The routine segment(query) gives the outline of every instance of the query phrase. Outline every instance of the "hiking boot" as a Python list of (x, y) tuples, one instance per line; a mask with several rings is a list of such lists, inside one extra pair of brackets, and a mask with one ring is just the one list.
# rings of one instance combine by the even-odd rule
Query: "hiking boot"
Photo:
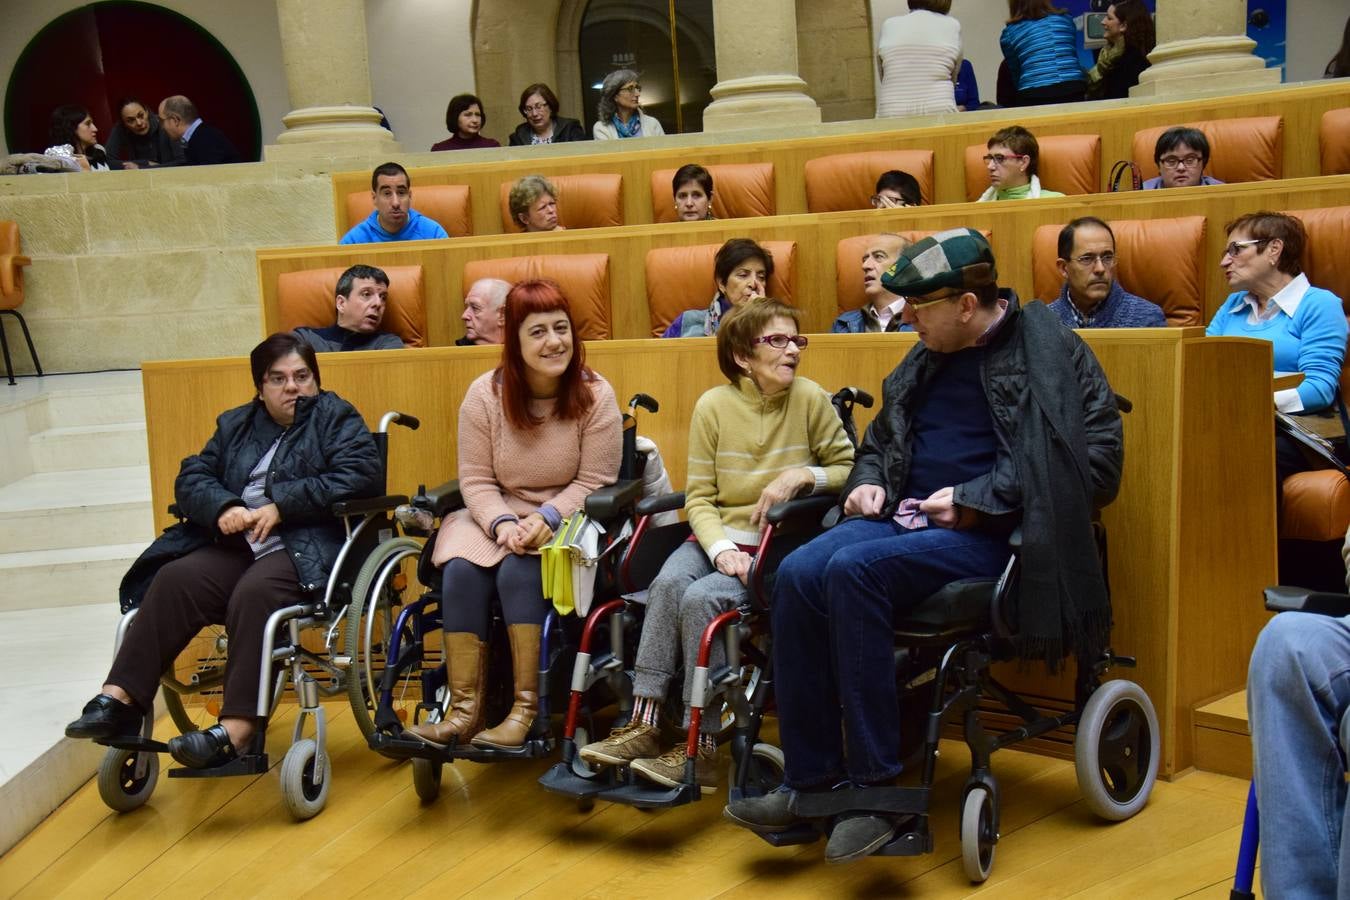
[(598, 765), (624, 766), (635, 760), (653, 757), (659, 753), (659, 729), (640, 721), (633, 721), (622, 727), (612, 730), (607, 738), (586, 745), (579, 750), (580, 757), (586, 762)]
[[(686, 746), (680, 745), (655, 758), (636, 759), (630, 764), (631, 771), (659, 784), (670, 787), (679, 787), (685, 784), (685, 767), (687, 759)], [(695, 761), (695, 782), (704, 794), (715, 792), (717, 785), (715, 750), (700, 748)]]

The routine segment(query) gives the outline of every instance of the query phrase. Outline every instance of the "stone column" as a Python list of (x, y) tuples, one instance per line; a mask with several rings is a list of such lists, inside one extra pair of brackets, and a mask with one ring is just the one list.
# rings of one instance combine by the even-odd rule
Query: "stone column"
[(283, 159), (393, 153), (401, 149), (390, 132), (380, 126), (381, 114), (372, 107), (364, 0), (276, 0), (280, 33), (289, 97), (293, 110), (282, 118), (287, 130), (277, 137), (276, 144), (265, 147), (265, 159)]
[(1266, 68), (1263, 60), (1252, 53), (1256, 43), (1246, 36), (1247, 0), (1158, 0), (1156, 16), (1158, 43), (1150, 55), (1151, 66), (1142, 73), (1138, 85), (1130, 90), (1131, 96), (1156, 96), (1208, 89), (1222, 89), (1225, 93), (1280, 84), (1279, 68)]
[(713, 4), (718, 82), (711, 90), (713, 101), (703, 112), (704, 132), (820, 123), (822, 114), (813, 99), (805, 93), (807, 85), (799, 76), (795, 0), (718, 0)]

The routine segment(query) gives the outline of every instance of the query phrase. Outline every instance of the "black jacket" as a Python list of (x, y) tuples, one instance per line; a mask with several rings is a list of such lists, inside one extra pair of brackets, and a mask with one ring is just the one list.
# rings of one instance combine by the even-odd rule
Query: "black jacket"
[(173, 141), (163, 129), (157, 115), (149, 114), (149, 132), (143, 136), (135, 135), (120, 122), (114, 125), (106, 146), (109, 159), (141, 163), (152, 162), (160, 166), (182, 165), (184, 158), (184, 149), (180, 143)]
[[(554, 129), (552, 143), (572, 142), (591, 139), (578, 120), (565, 117), (553, 117)], [(534, 133), (528, 122), (522, 122), (509, 137), (509, 146), (526, 146), (531, 145)]]
[(241, 161), (240, 155), (222, 131), (206, 122), (202, 122), (193, 133), (184, 150), (184, 160), (187, 165), (195, 165), (236, 163)]
[(268, 474), (265, 492), (282, 514), (278, 532), (295, 566), (303, 590), (322, 593), (343, 541), (343, 527), (331, 512), (332, 504), (340, 500), (379, 495), (383, 487), (383, 468), (376, 444), (357, 409), (334, 393), (322, 391), (318, 396), (297, 401), (294, 424), (287, 430), (275, 422), (258, 399), (219, 415), (215, 432), (200, 453), (183, 459), (175, 485), (175, 498), (182, 521), (166, 530), (136, 561), (121, 582), (119, 593), (123, 612), (138, 605), (154, 576), (165, 563), (218, 541), (240, 539), (219, 534), (216, 521), (227, 508), (244, 505), (241, 496), (252, 468), (276, 439), (285, 432)]

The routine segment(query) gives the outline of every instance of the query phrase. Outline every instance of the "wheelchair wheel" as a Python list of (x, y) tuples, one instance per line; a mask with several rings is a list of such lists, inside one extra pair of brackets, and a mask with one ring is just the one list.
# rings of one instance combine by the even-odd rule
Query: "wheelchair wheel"
[[(758, 743), (752, 748), (745, 785), (739, 785), (747, 796), (761, 796), (770, 792), (784, 781), (785, 759), (783, 751), (777, 746), (766, 743)], [(737, 786), (737, 778), (738, 762), (733, 759), (728, 772), (727, 785)]]
[(984, 784), (976, 784), (966, 793), (963, 803), (961, 822), (961, 841), (963, 868), (968, 879), (973, 883), (983, 883), (988, 877), (992, 868), (998, 836), (995, 829), (992, 795)]
[(1136, 683), (1126, 680), (1112, 680), (1103, 684), (1091, 695), (1082, 712), (1075, 737), (1074, 747), (1077, 781), (1088, 807), (1097, 815), (1109, 821), (1119, 821), (1135, 815), (1147, 802), (1156, 779), (1160, 753), (1158, 724), (1153, 706), (1146, 692)]
[(412, 758), (413, 784), (417, 796), (425, 803), (430, 803), (438, 798), (440, 791), (443, 762), (419, 757)]
[(178, 690), (165, 686), (161, 690), (169, 716), (179, 731), (184, 734), (208, 727), (218, 719), (220, 698), (218, 687), (224, 680), (228, 641), (223, 625), (208, 625), (197, 634), (178, 656), (165, 677), (183, 688)]
[[(394, 586), (393, 579), (404, 560), (421, 554), (422, 544), (409, 538), (395, 538), (381, 544), (363, 564), (355, 580), (345, 626), (345, 653), (350, 659), (346, 680), (348, 695), (355, 719), (364, 737), (370, 738), (374, 731), (374, 714), (386, 662), (386, 653), (402, 601), (402, 592)], [(395, 707), (407, 706), (409, 714), (418, 697), (405, 698), (400, 694), (415, 686), (415, 677), (405, 677), (395, 688)], [(409, 630), (402, 636), (405, 641), (412, 637)]]
[[(109, 749), (100, 764), (97, 777), (97, 785), (101, 799), (111, 809), (118, 812), (126, 812), (139, 807), (148, 800), (156, 785), (159, 771), (158, 753), (147, 752), (143, 754), (133, 750)], [(137, 776), (138, 757), (144, 757), (145, 766), (143, 775)]]
[(291, 746), (284, 757), (280, 773), (280, 778), (284, 805), (297, 820), (305, 820), (319, 813), (325, 805), (331, 782), (331, 762), (325, 752), (323, 760), (322, 777), (315, 779), (314, 765), (318, 750), (316, 742), (306, 737)]

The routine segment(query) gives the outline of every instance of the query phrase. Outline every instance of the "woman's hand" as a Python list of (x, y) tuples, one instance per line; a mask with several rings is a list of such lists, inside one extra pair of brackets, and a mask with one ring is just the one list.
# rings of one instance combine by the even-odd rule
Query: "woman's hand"
[(762, 527), (764, 519), (772, 506), (789, 499), (815, 486), (815, 477), (807, 468), (799, 467), (784, 471), (762, 490), (759, 500), (752, 512), (750, 521), (752, 526), (757, 528)]
[(855, 488), (847, 497), (844, 506), (845, 515), (860, 515), (864, 517), (875, 517), (880, 515), (886, 500), (886, 493), (884, 488), (880, 486), (863, 484)]
[(730, 577), (736, 577), (744, 584), (746, 583), (752, 559), (750, 555), (744, 551), (727, 549), (718, 554), (715, 561), (715, 566), (719, 572)]
[(253, 511), (251, 517), (252, 521), (251, 528), (248, 538), (252, 543), (261, 543), (266, 540), (280, 522), (281, 516), (276, 503), (270, 503), (265, 506)]
[(537, 513), (533, 513), (516, 523), (510, 528), (505, 524), (499, 528), (499, 544), (502, 544), (501, 533), (508, 532), (504, 546), (511, 552), (519, 555), (540, 547), (551, 539), (553, 532), (541, 515)]
[(953, 529), (957, 527), (960, 520), (960, 510), (954, 501), (954, 489), (950, 487), (943, 487), (918, 504), (920, 511), (925, 514), (930, 525), (937, 527)]
[(252, 511), (243, 506), (232, 506), (219, 516), (217, 523), (218, 530), (223, 534), (228, 535), (240, 533), (253, 524), (253, 516)]

